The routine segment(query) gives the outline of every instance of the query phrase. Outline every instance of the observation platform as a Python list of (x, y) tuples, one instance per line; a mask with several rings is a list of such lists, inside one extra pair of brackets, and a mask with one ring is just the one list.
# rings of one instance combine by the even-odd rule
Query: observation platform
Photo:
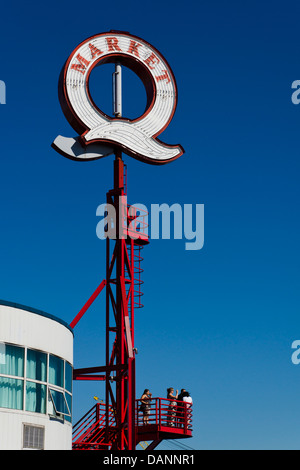
[[(141, 441), (153, 441), (148, 448), (149, 450), (155, 448), (163, 439), (179, 439), (192, 437), (192, 405), (183, 401), (166, 399), (157, 397), (159, 398), (152, 398), (148, 406), (149, 408), (146, 416), (142, 416), (144, 412), (140, 411), (141, 400), (137, 400), (136, 413), (136, 431), (137, 443)], [(145, 419), (147, 419), (147, 424), (143, 423)], [(176, 403), (175, 407), (172, 403)]]
[[(179, 439), (192, 437), (192, 406), (188, 403), (176, 400), (176, 406), (172, 406), (172, 400), (157, 397), (152, 399), (149, 405), (146, 424), (144, 423), (143, 414), (140, 410), (141, 400), (136, 400), (135, 420), (136, 440), (136, 445), (142, 441), (152, 441), (146, 450), (153, 450), (163, 439)], [(117, 431), (114, 410), (109, 406), (108, 425), (106, 428), (105, 404), (98, 403), (93, 407), (73, 427), (73, 450), (112, 450)]]

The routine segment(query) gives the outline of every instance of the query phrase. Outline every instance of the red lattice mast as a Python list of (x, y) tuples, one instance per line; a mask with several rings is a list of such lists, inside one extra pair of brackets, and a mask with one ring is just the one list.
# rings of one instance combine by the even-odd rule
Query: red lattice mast
[[(141, 306), (139, 285), (141, 281), (139, 277), (140, 271), (140, 257), (135, 254), (136, 249), (149, 242), (146, 232), (146, 226), (140, 223), (135, 223), (138, 219), (136, 208), (128, 208), (124, 182), (124, 163), (120, 154), (116, 154), (114, 165), (114, 188), (107, 193), (107, 203), (115, 208), (115, 220), (107, 222), (115, 224), (116, 239), (106, 237), (106, 279), (100, 285), (69, 326), (74, 327), (106, 285), (106, 365), (102, 367), (96, 367), (74, 370), (74, 380), (105, 380), (106, 384), (105, 401), (106, 405), (105, 434), (104, 442), (112, 449), (119, 450), (134, 450), (136, 445), (135, 424), (135, 401), (136, 397), (135, 384), (134, 314), (134, 309)], [(107, 227), (108, 234), (113, 232), (112, 227)], [(112, 424), (111, 413), (112, 409), (114, 418)], [(104, 375), (98, 375), (101, 371)]]

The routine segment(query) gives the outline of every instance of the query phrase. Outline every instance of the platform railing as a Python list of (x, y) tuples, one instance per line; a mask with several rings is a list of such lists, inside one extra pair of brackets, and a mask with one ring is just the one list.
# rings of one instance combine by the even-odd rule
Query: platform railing
[[(175, 432), (177, 437), (191, 437), (192, 427), (192, 405), (183, 401), (167, 399), (158, 397), (153, 399), (148, 403), (149, 409), (146, 416), (148, 424), (144, 424), (143, 415), (143, 411), (140, 411), (141, 400), (136, 400), (135, 421), (137, 428), (143, 428), (145, 431), (147, 425), (154, 425), (158, 431), (166, 431), (169, 433)], [(98, 403), (88, 411), (73, 427), (73, 449), (83, 450), (94, 449), (109, 449), (115, 438), (116, 424), (114, 411), (111, 405), (109, 407), (107, 435), (106, 430), (106, 404)]]
[[(90, 409), (73, 427), (73, 449), (85, 449), (96, 448), (100, 446), (108, 446), (109, 444), (105, 442), (105, 437), (104, 433), (106, 418), (106, 409), (105, 404), (98, 403)], [(109, 422), (108, 424), (113, 427), (115, 424), (115, 416), (112, 407), (109, 407), (109, 414), (108, 418)]]
[(151, 399), (147, 406), (149, 407), (145, 413), (141, 408), (141, 399), (136, 400), (136, 426), (154, 425), (172, 428), (181, 429), (183, 433), (187, 433), (188, 431), (192, 431), (192, 404), (182, 401), (157, 397)]

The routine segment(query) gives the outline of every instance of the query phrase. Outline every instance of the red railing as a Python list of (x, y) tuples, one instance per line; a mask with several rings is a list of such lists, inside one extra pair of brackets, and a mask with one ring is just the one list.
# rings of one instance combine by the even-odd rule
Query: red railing
[[(141, 409), (141, 400), (136, 400), (136, 426), (154, 425), (171, 428), (170, 433), (172, 428), (176, 428), (176, 430), (182, 430), (182, 434), (189, 434), (192, 430), (192, 404), (183, 401), (160, 398), (152, 398), (148, 405), (149, 408), (146, 417)], [(146, 419), (147, 424), (143, 424)]]
[[(107, 440), (105, 416), (106, 410), (105, 404), (98, 403), (88, 411), (73, 427), (72, 448), (83, 450), (107, 448), (107, 449), (113, 439), (113, 434)], [(115, 419), (112, 407), (110, 405), (109, 410), (109, 426), (112, 432), (115, 425)]]
[[(143, 412), (140, 410), (141, 400), (136, 400), (135, 421), (138, 435), (140, 430), (145, 432), (148, 428), (151, 435), (154, 424), (154, 432), (167, 432), (170, 439), (170, 433), (174, 433), (177, 437), (191, 437), (192, 429), (192, 405), (188, 403), (176, 400), (174, 406), (174, 400), (159, 398), (153, 398), (149, 404), (149, 409), (146, 417), (148, 422), (144, 425)], [(111, 404), (109, 407), (109, 421), (107, 429), (105, 416), (106, 410), (105, 404), (98, 403), (93, 407), (73, 426), (73, 433), (72, 446), (73, 450), (110, 450), (117, 435), (116, 430), (116, 424), (114, 412)]]

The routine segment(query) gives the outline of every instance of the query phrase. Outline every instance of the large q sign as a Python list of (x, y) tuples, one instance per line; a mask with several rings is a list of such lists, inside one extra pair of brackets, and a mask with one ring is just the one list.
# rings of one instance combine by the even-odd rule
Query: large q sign
[[(59, 82), (59, 98), (64, 114), (71, 125), (79, 135), (75, 138), (57, 137), (52, 145), (58, 152), (66, 157), (76, 160), (90, 160), (103, 157), (119, 150), (137, 159), (147, 163), (162, 164), (167, 163), (181, 156), (185, 152), (180, 145), (167, 145), (156, 138), (168, 126), (175, 112), (177, 101), (177, 88), (173, 73), (163, 56), (152, 46), (144, 40), (124, 32), (112, 31), (108, 33), (98, 34), (82, 42), (71, 54), (62, 70)], [(94, 102), (89, 90), (89, 78), (92, 71), (95, 67), (108, 62), (121, 64), (129, 68), (137, 74), (144, 84), (147, 95), (147, 104), (144, 114), (136, 119), (131, 120), (120, 117), (110, 117), (100, 110)]]

